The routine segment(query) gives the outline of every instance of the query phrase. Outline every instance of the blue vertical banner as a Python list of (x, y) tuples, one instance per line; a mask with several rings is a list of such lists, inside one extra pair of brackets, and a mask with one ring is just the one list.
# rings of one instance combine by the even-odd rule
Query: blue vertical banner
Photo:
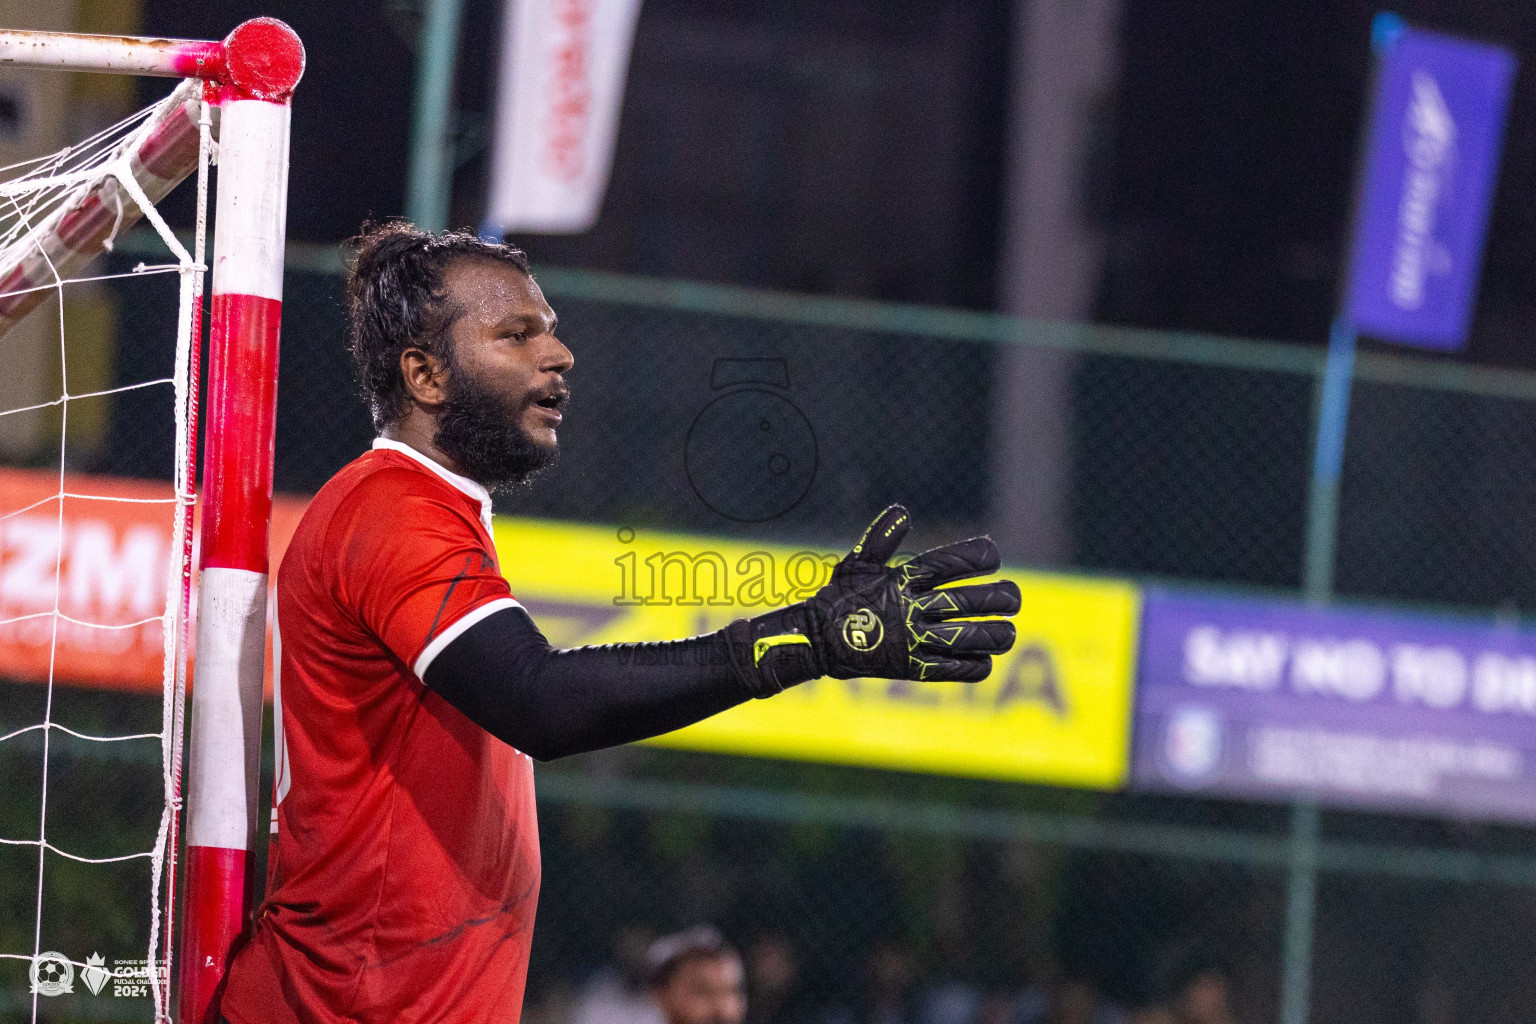
[(1438, 350), (1460, 350), (1466, 345), (1516, 60), (1505, 48), (1404, 27), (1378, 40), (1379, 66), (1356, 222), (1346, 316), (1360, 332), (1388, 341)]

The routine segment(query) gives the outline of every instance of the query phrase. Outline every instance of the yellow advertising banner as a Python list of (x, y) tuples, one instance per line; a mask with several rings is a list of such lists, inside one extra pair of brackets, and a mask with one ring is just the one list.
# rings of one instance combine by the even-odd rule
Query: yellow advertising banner
[[(825, 679), (800, 686), (769, 700), (754, 701), (652, 742), (663, 746), (1096, 788), (1117, 788), (1126, 777), (1140, 593), (1128, 583), (1009, 570), (1022, 589), (1018, 643), (982, 684)], [(841, 553), (752, 545), (708, 537), (497, 518), (496, 540), (502, 571), (551, 641), (558, 646), (682, 638), (805, 596), (819, 587)]]
[[(1091, 787), (1114, 788), (1125, 779), (1139, 596), (1132, 585), (1010, 570), (1023, 592), (1018, 643), (982, 684), (820, 679), (766, 701), (754, 701), (654, 742), (666, 746)], [(65, 488), (73, 496), (57, 507), (58, 475), (9, 469), (0, 474), (0, 500), (13, 512), (3, 524), (0, 563), (0, 672), (13, 679), (47, 679), (50, 667), (71, 683), (159, 692), (163, 663), (161, 620), (172, 518), (162, 485), (73, 475)], [(841, 553), (752, 545), (706, 537), (498, 517), (494, 527), (503, 572), (550, 640), (559, 646), (686, 637), (809, 595), (822, 584)], [(279, 498), (273, 513), (273, 564), (278, 563), (305, 504), (301, 499)], [(46, 611), (55, 605), (53, 570), (63, 582), (57, 605), (67, 616), (56, 632)], [(29, 583), (39, 562), (46, 563), (46, 587)]]

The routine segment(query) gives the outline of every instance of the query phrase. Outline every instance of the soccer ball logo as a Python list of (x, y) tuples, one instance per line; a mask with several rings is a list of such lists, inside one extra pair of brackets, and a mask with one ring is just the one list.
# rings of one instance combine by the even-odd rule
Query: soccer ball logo
[(880, 619), (871, 609), (863, 608), (848, 615), (844, 620), (842, 630), (843, 639), (848, 646), (856, 651), (867, 652), (877, 648), (883, 639), (883, 626)]
[(61, 953), (50, 951), (36, 955), (30, 969), (31, 993), (44, 996), (56, 996), (73, 992), (74, 970), (73, 964)]

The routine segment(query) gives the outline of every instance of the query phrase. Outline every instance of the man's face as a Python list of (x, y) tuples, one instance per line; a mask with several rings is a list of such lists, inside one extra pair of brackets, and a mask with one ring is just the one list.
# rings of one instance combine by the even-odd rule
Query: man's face
[(654, 990), (655, 998), (668, 1024), (742, 1024), (746, 1009), (741, 959), (733, 955), (720, 956), (697, 956), (688, 958), (674, 970), (666, 985)]
[(553, 461), (558, 451), (557, 432), (569, 392), (562, 375), (573, 366), (573, 356), (555, 335), (556, 318), (535, 282), (515, 267), (482, 259), (465, 259), (452, 264), (444, 273), (444, 288), (460, 314), (451, 327), (452, 355), (448, 363), (447, 400), (442, 407), (435, 442), (465, 473), (489, 488), (522, 481)]

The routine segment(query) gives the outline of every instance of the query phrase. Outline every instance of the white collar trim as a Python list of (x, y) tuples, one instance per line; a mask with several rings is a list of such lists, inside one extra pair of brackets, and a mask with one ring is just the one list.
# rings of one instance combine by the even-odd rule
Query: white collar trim
[(407, 444), (383, 437), (376, 437), (372, 443), (372, 450), (382, 449), (396, 451), (409, 457), (427, 468), (458, 490), (479, 502), (481, 509), (481, 520), (489, 533), (492, 529), (492, 500), (488, 491), (479, 483), (449, 470)]

